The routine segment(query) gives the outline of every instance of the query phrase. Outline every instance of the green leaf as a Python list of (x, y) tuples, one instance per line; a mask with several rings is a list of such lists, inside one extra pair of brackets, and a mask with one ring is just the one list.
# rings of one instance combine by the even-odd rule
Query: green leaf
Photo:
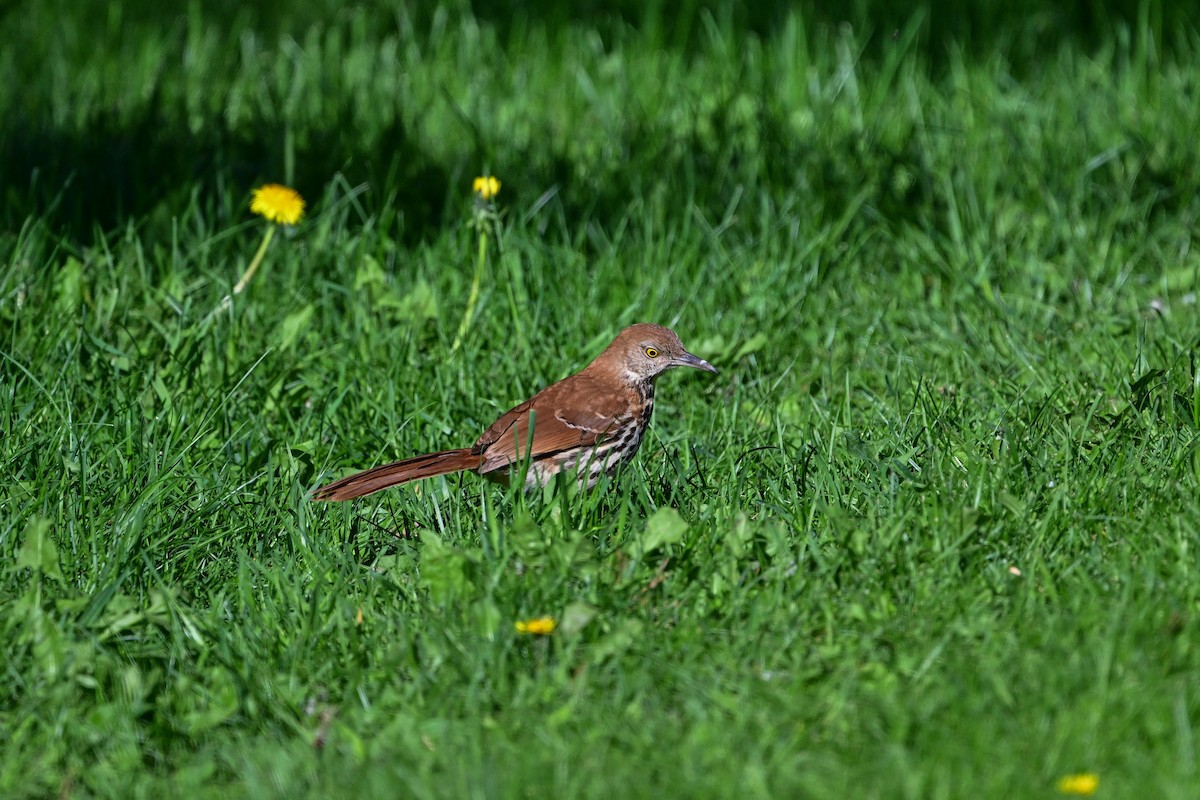
[(424, 279), (419, 277), (405, 295), (400, 295), (393, 281), (376, 258), (368, 256), (360, 263), (356, 272), (354, 286), (355, 291), (365, 290), (372, 306), (389, 309), (394, 320), (408, 322), (420, 322), (438, 317), (438, 301), (432, 286)]
[(561, 636), (568, 637), (575, 635), (585, 627), (594, 619), (598, 612), (596, 608), (590, 604), (579, 602), (575, 602), (567, 605), (563, 612), (557, 630)]
[(758, 333), (742, 344), (731, 361), (737, 361), (760, 350), (770, 341), (765, 333)]
[(399, 316), (405, 319), (413, 321), (422, 321), (438, 317), (438, 304), (436, 295), (429, 283), (420, 278), (403, 298), (391, 299), (384, 304), (396, 308)]
[(658, 510), (647, 522), (642, 535), (637, 543), (642, 554), (650, 553), (666, 545), (678, 543), (688, 529), (688, 525), (674, 508), (665, 507)]
[(35, 517), (27, 524), (23, 537), (23, 543), (18, 554), (17, 563), (18, 568), (30, 567), (47, 577), (62, 581), (63, 577), (59, 565), (57, 548), (50, 535), (50, 520), (40, 517)]
[(298, 339), (309, 327), (314, 310), (313, 304), (308, 304), (300, 309), (286, 316), (280, 325), (276, 333), (276, 344), (280, 350), (286, 350), (292, 347)]
[(731, 528), (723, 538), (726, 547), (735, 559), (743, 556), (754, 539), (754, 528), (745, 512), (739, 511), (735, 516)]
[(493, 641), (503, 621), (503, 617), (497, 605), (491, 599), (483, 599), (474, 604), (474, 614), (478, 627), (480, 635), (489, 641)]
[(83, 300), (83, 268), (81, 262), (73, 256), (69, 256), (58, 275), (58, 295), (56, 304), (59, 310), (76, 314)]
[(592, 644), (588, 649), (588, 659), (594, 666), (614, 658), (621, 656), (641, 638), (644, 625), (637, 619), (626, 619), (615, 625), (613, 630)]
[(355, 274), (355, 279), (353, 287), (356, 292), (364, 288), (378, 284), (387, 286), (387, 277), (378, 260), (370, 255), (364, 257), (359, 264)]
[(181, 723), (184, 732), (194, 736), (214, 729), (233, 719), (238, 711), (238, 690), (234, 677), (224, 669), (214, 669), (209, 674), (202, 691), (193, 692), (191, 702), (195, 706), (184, 714)]
[(445, 604), (466, 594), (469, 586), (466, 570), (468, 563), (468, 558), (463, 552), (447, 544), (435, 534), (425, 533), (422, 537), (422, 548), (420, 564), (420, 585), (428, 590), (435, 601)]

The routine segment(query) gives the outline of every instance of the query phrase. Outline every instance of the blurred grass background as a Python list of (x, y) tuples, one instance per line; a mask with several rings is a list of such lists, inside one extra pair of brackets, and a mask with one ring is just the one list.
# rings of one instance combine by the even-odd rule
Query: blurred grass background
[[(956, 126), (938, 128), (912, 114), (913, 100), (894, 94), (904, 71), (942, 82), (977, 66), (1014, 82), (1010, 125), (1023, 123), (1020, 89), (1070, 92), (1046, 66), (1066, 59), (1095, 60), (1093, 79), (1153, 79), (1163, 60), (1191, 50), (1187, 4), (1089, 3), (949, 3), (928, 9), (921, 3), (787, 4), (585, 4), (569, 12), (553, 4), (490, 4), (480, 13), (467, 4), (191, 3), (170, 15), (151, 2), (73, 4), (65, 2), (10, 3), (0, 16), (8, 47), (1, 63), (12, 79), (3, 100), (4, 223), (15, 228), (33, 208), (79, 237), (134, 217), (165, 223), (195, 193), (208, 214), (230, 215), (228, 191), (270, 174), (297, 181), (308, 197), (324, 188), (323, 177), (341, 172), (352, 185), (370, 182), (369, 211), (400, 204), (409, 240), (434, 235), (453, 218), (452, 190), (485, 163), (527, 194), (554, 187), (573, 216), (619, 219), (632, 197), (654, 196), (647, 176), (669, 175), (675, 195), (718, 217), (739, 190), (779, 198), (804, 189), (816, 203), (843, 208), (861, 188), (858, 174), (874, 174), (872, 204), (919, 219), (937, 202), (920, 136), (958, 137)], [(1171, 142), (1128, 114), (1125, 157), (1148, 163), (1146, 191), (1195, 185), (1191, 159), (1160, 164)], [(1000, 148), (994, 155), (1051, 161), (1058, 153), (1038, 153), (1033, 142), (964, 142)], [(865, 66), (879, 73), (858, 97), (853, 74)], [(1143, 101), (1177, 103), (1186, 120), (1194, 116), (1185, 98), (1152, 96)], [(1057, 146), (1103, 145), (1064, 138)], [(948, 98), (958, 112), (970, 98)]]

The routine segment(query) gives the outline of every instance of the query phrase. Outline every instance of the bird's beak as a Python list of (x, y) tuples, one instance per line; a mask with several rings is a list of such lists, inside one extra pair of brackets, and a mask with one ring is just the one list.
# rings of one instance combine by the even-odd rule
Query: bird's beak
[(692, 354), (686, 352), (673, 360), (673, 365), (680, 366), (685, 366), (704, 370), (716, 374), (717, 370), (708, 362)]

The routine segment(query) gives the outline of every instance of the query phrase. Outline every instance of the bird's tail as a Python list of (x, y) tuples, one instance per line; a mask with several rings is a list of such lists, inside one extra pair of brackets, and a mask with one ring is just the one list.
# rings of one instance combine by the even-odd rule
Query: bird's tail
[(317, 489), (311, 499), (318, 501), (341, 501), (361, 497), (397, 485), (424, 478), (448, 474), (465, 470), (477, 469), (482, 464), (482, 456), (472, 453), (470, 447), (417, 456), (412, 458), (380, 466), (351, 475)]

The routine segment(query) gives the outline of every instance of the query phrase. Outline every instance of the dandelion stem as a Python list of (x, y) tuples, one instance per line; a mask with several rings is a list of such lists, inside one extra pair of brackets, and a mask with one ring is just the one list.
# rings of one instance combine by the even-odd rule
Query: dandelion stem
[(243, 291), (258, 269), (264, 258), (267, 249), (275, 233), (277, 225), (270, 225), (251, 263), (232, 290), (233, 295), (239, 294)]
[(487, 248), (488, 236), (485, 228), (480, 225), (479, 230), (477, 267), (472, 282), (466, 308), (451, 349), (452, 355), (459, 348), (463, 337), (469, 329), (472, 320), (480, 289), (483, 271), (487, 258)]

